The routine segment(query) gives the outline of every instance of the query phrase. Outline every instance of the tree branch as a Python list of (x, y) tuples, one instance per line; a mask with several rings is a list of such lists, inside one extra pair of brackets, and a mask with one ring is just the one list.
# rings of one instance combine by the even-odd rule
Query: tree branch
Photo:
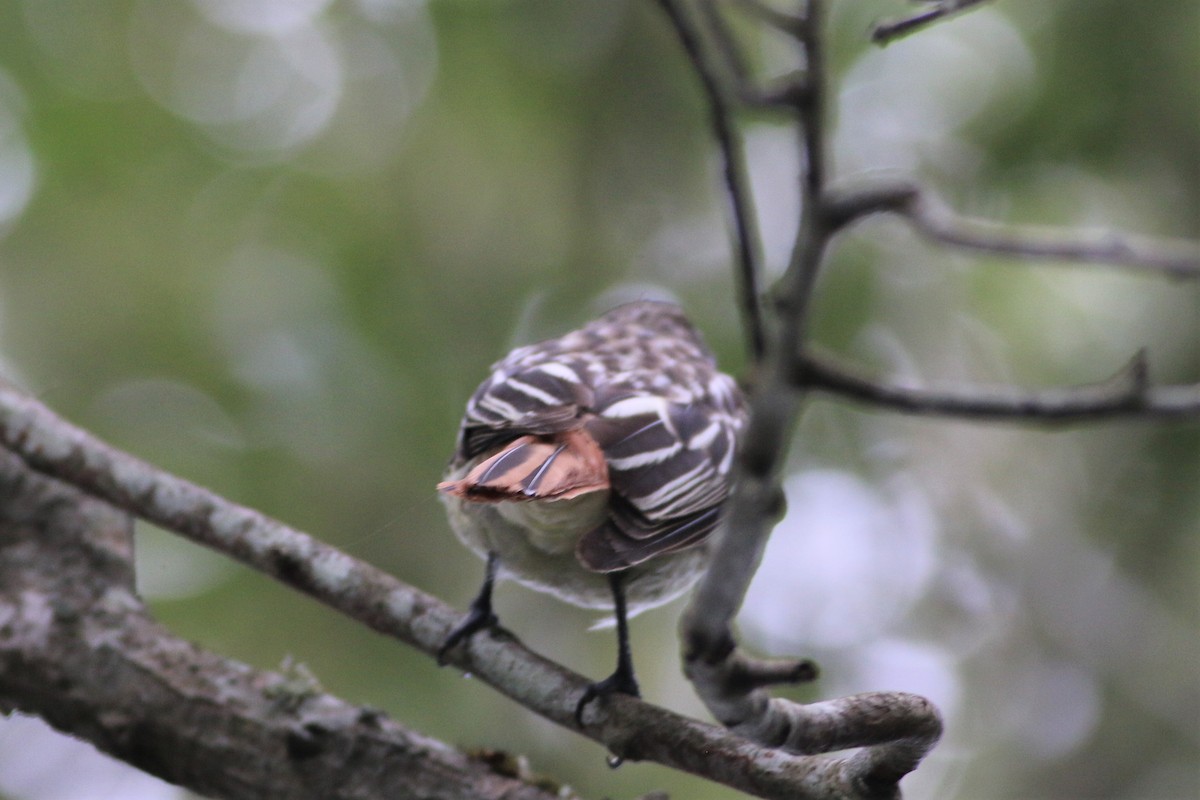
[[(751, 358), (756, 361), (762, 357), (765, 345), (759, 283), (760, 267), (760, 246), (753, 200), (749, 188), (741, 139), (732, 119), (731, 103), (704, 46), (700, 32), (692, 23), (687, 12), (676, 0), (659, 0), (659, 5), (669, 20), (702, 85), (709, 106), (711, 125), (721, 153), (724, 177), (735, 234), (734, 238), (738, 267), (738, 295)], [(718, 12), (706, 4), (709, 21), (719, 26)], [(726, 33), (718, 30), (718, 37)]]
[(166, 780), (210, 796), (232, 799), (317, 798), (324, 800), (450, 796), (480, 800), (554, 800), (561, 797), (557, 787), (539, 786), (500, 772), (487, 763), (407, 729), (374, 710), (354, 707), (311, 686), (296, 686), (285, 677), (219, 657), (172, 635), (155, 622), (134, 592), (131, 518), (62, 484), (35, 473), (9, 452), (0, 451), (0, 688), (0, 706), (40, 716), (63, 731), (88, 740), (103, 751)]
[(717, 544), (712, 567), (701, 579), (681, 623), (686, 673), (712, 714), (734, 731), (772, 748), (800, 754), (853, 747), (865, 748), (846, 762), (846, 776), (858, 796), (896, 797), (898, 781), (915, 767), (941, 735), (942, 725), (938, 710), (924, 698), (902, 693), (876, 693), (805, 705), (770, 697), (766, 687), (813, 678), (816, 668), (808, 661), (762, 663), (749, 658), (738, 647), (731, 628), (782, 505), (779, 482), (790, 435), (798, 419), (803, 395), (792, 376), (794, 358), (807, 333), (809, 311), (816, 279), (830, 241), (840, 226), (840, 209), (827, 193), (826, 66), (824, 52), (824, 5), (822, 0), (809, 0), (804, 16), (775, 21), (795, 39), (804, 71), (777, 93), (774, 102), (789, 103), (800, 125), (803, 170), (799, 182), (801, 218), (791, 258), (776, 294), (777, 331), (756, 368), (757, 380), (749, 396), (750, 421), (740, 448), (738, 473), (727, 507), (723, 534)]
[(872, 41), (878, 44), (886, 44), (916, 32), (940, 20), (969, 10), (990, 0), (925, 0), (934, 4), (934, 8), (893, 21), (876, 24), (871, 35)]
[(734, 0), (734, 5), (746, 13), (756, 17), (769, 26), (793, 37), (799, 29), (805, 24), (804, 16), (780, 10), (760, 0)]
[(1140, 353), (1111, 378), (1098, 383), (1074, 387), (1031, 390), (1008, 386), (959, 386), (930, 388), (900, 385), (874, 379), (839, 364), (832, 357), (809, 351), (797, 361), (795, 378), (798, 385), (828, 393), (870, 406), (909, 414), (1021, 423), (1057, 423), (1094, 421), (1118, 418), (1145, 419), (1178, 419), (1200, 417), (1200, 383), (1157, 387), (1149, 385), (1145, 353)]
[(1088, 263), (1156, 274), (1175, 279), (1200, 279), (1200, 245), (1190, 241), (1156, 239), (1106, 231), (1082, 235), (1078, 230), (1036, 226), (1016, 226), (956, 215), (927, 190), (909, 182), (896, 182), (874, 182), (864, 187), (839, 187), (831, 189), (827, 198), (831, 224), (840, 229), (873, 214), (892, 213), (906, 220), (916, 232), (933, 241), (947, 246), (1029, 260), (1039, 259), (1070, 263)]
[[(731, 627), (781, 505), (779, 479), (788, 443), (808, 391), (819, 390), (871, 405), (912, 413), (1007, 420), (1058, 421), (1124, 416), (1155, 417), (1194, 416), (1200, 411), (1200, 386), (1149, 387), (1144, 353), (1111, 380), (1092, 386), (1031, 392), (1008, 388), (957, 388), (929, 391), (872, 381), (805, 347), (812, 295), (818, 272), (834, 234), (872, 213), (901, 215), (920, 235), (946, 246), (1025, 258), (1114, 265), (1180, 278), (1200, 276), (1200, 253), (1193, 246), (1110, 235), (1086, 237), (1074, 232), (1004, 226), (952, 215), (915, 184), (876, 182), (854, 189), (830, 187), (826, 154), (825, 93), (829, 90), (824, 51), (823, 0), (807, 0), (803, 16), (777, 13), (749, 0), (741, 4), (796, 41), (803, 70), (769, 95), (750, 98), (757, 104), (791, 108), (799, 124), (802, 171), (799, 188), (801, 215), (791, 261), (775, 292), (776, 333), (755, 371), (756, 382), (749, 397), (751, 420), (741, 444), (738, 473), (712, 567), (701, 580), (682, 621), (685, 670), (713, 714), (735, 731), (771, 747), (800, 752), (826, 738), (815, 729), (813, 717), (837, 718), (848, 736), (832, 747), (867, 746), (849, 767), (859, 781), (891, 797), (900, 778), (915, 767), (941, 735), (939, 712), (927, 700), (910, 695), (889, 697), (882, 707), (858, 697), (802, 706), (769, 697), (766, 686), (810, 678), (816, 668), (804, 660), (768, 665), (753, 662), (739, 650)], [(984, 0), (947, 0), (931, 10), (876, 28), (876, 41), (887, 41), (979, 4)]]
[(811, 2), (806, 17), (796, 19), (789, 27), (801, 46), (807, 73), (789, 92), (804, 130), (802, 141), (804, 170), (798, 187), (802, 195), (800, 231), (777, 299), (780, 330), (759, 367), (761, 378), (749, 397), (751, 416), (739, 456), (740, 469), (727, 508), (726, 535), (719, 541), (713, 567), (701, 580), (683, 619), (685, 667), (708, 705), (727, 694), (722, 686), (709, 686), (697, 677), (721, 673), (699, 665), (720, 665), (738, 657), (730, 627), (761, 557), (778, 504), (777, 477), (785, 442), (800, 405), (783, 368), (793, 343), (801, 339), (809, 296), (827, 237), (817, 206), (823, 189), (823, 110), (819, 88), (823, 79), (819, 49), (811, 51), (812, 31), (820, 28), (820, 2)]
[[(0, 443), (35, 470), (72, 485), (86, 493), (229, 556), (302, 592), (386, 635), (393, 636), (433, 656), (460, 615), (442, 602), (309, 536), (114, 449), (58, 417), (40, 403), (8, 385), (0, 384)], [(724, 729), (687, 718), (619, 693), (588, 709), (585, 730), (574, 723), (574, 707), (588, 680), (528, 650), (507, 631), (499, 629), (475, 636), (451, 654), (451, 661), (537, 714), (599, 742), (625, 760), (648, 760), (698, 775), (760, 797), (797, 800), (866, 797), (856, 768), (862, 757), (790, 756), (764, 749)], [(854, 738), (854, 732), (820, 709), (807, 724), (819, 737), (806, 752), (821, 752)], [(855, 706), (888, 706), (897, 695), (889, 693), (845, 700)], [(205, 769), (214, 769), (219, 762), (204, 762)], [(153, 773), (155, 765), (136, 761)], [(53, 690), (37, 681), (42, 693)]]
[(1009, 226), (987, 221), (956, 216), (923, 192), (897, 210), (921, 234), (934, 241), (961, 248), (1028, 259), (1045, 259), (1065, 262), (1098, 264), (1162, 274), (1177, 279), (1200, 278), (1200, 248), (1195, 243), (1155, 240), (1107, 232), (1083, 235), (1078, 232), (1045, 227)]

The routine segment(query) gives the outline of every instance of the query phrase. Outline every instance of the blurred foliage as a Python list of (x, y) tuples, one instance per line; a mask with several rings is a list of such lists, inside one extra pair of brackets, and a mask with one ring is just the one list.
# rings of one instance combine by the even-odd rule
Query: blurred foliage
[[(680, 296), (730, 371), (743, 365), (716, 162), (696, 82), (653, 4), (639, 2), (331, 0), (242, 4), (220, 0), (16, 1), (0, 4), (0, 353), (5, 371), (70, 419), (152, 462), (288, 522), (461, 606), (473, 593), (483, 569), (449, 534), (433, 489), (450, 451), (463, 402), (491, 363), (513, 345), (556, 334), (652, 284)], [(927, 692), (947, 713), (947, 738), (907, 784), (912, 796), (1182, 798), (1200, 793), (1200, 426), (1119, 422), (1069, 430), (904, 419), (820, 399), (810, 404), (794, 450), (791, 505), (743, 616), (746, 635), (762, 650), (817, 656), (828, 677), (803, 698), (874, 688)], [(830, 24), (838, 85), (836, 163), (842, 174), (917, 174), (963, 212), (1001, 219), (1200, 238), (1200, 4), (1168, 0), (1003, 1), (881, 50), (865, 43), (870, 22), (909, 7), (893, 0), (838, 1)], [(1156, 381), (1200, 380), (1200, 287), (1102, 270), (977, 259), (928, 247), (893, 222), (873, 221), (841, 242), (818, 292), (818, 340), (866, 366), (911, 379), (1059, 384), (1102, 379), (1146, 345)], [(139, 577), (159, 616), (175, 630), (217, 651), (269, 669), (294, 656), (334, 692), (453, 743), (513, 750), (590, 796), (627, 797), (661, 787), (682, 798), (725, 798), (732, 792), (644, 764), (609, 771), (599, 748), (527, 714), (494, 693), (217, 556), (141, 525)], [(500, 614), (532, 646), (591, 676), (608, 672), (612, 634), (587, 632), (590, 615), (508, 586), (498, 596)], [(795, 213), (793, 133), (783, 119), (750, 115), (746, 137), (772, 275), (785, 263)], [(678, 604), (633, 621), (635, 654), (649, 699), (703, 717), (680, 672), (673, 642)], [(792, 68), (787, 42), (739, 23), (751, 59), (766, 76)], [(0, 788), (25, 799), (53, 795), (14, 787), (10, 755), (26, 741), (0, 728)]]

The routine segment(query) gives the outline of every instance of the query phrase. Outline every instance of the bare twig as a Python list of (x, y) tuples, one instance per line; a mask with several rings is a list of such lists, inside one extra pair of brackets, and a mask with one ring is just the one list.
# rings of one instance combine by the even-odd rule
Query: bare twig
[(733, 222), (738, 265), (738, 290), (750, 355), (755, 362), (762, 358), (765, 346), (759, 282), (760, 268), (760, 247), (755, 212), (747, 175), (741, 138), (732, 120), (732, 113), (726, 93), (706, 52), (700, 33), (692, 23), (688, 14), (677, 0), (659, 0), (659, 4), (670, 21), (703, 87), (710, 109), (711, 124), (722, 155), (723, 171)]
[(712, 39), (714, 46), (731, 78), (737, 92), (738, 99), (749, 93), (747, 88), (751, 81), (751, 73), (732, 30), (725, 18), (722, 4), (717, 0), (698, 0), (698, 7), (701, 18)]
[(955, 216), (923, 192), (896, 210), (908, 219), (917, 231), (930, 239), (952, 246), (1028, 259), (1044, 259), (1068, 262), (1098, 264), (1157, 273), (1176, 278), (1200, 278), (1200, 247), (1193, 243), (1154, 240), (1107, 232), (1089, 235), (1060, 229), (1008, 226), (986, 221)]
[[(35, 470), (58, 479), (108, 503), (210, 547), (311, 596), (386, 635), (393, 636), (434, 656), (460, 614), (441, 601), (298, 531), (116, 450), (63, 420), (34, 399), (8, 385), (0, 384), (0, 443)], [(575, 702), (588, 684), (586, 679), (528, 650), (505, 631), (497, 629), (486, 635), (476, 635), (451, 655), (451, 661), (537, 714), (596, 740), (624, 759), (653, 761), (716, 781), (760, 797), (798, 800), (866, 797), (857, 769), (862, 757), (790, 756), (766, 750), (722, 728), (689, 719), (625, 695), (616, 694), (589, 712), (588, 726), (581, 730), (574, 720)], [(824, 751), (854, 738), (854, 731), (819, 710), (808, 724), (824, 738), (810, 742), (807, 752)], [(883, 693), (846, 701), (866, 716), (873, 707), (903, 707), (904, 695)]]
[(893, 213), (904, 219), (920, 234), (933, 241), (952, 247), (1028, 260), (1036, 259), (1074, 264), (1085, 263), (1156, 274), (1177, 279), (1200, 279), (1200, 246), (1196, 242), (1142, 237), (1108, 231), (1086, 234), (1074, 229), (1009, 225), (955, 214), (928, 191), (908, 182), (880, 182), (860, 187), (830, 189), (827, 198), (831, 225), (840, 228), (872, 214)]
[(1200, 384), (1152, 386), (1147, 382), (1145, 354), (1141, 352), (1113, 377), (1099, 383), (1073, 387), (1033, 390), (1007, 386), (981, 386), (921, 387), (881, 381), (841, 365), (828, 355), (820, 355), (809, 351), (798, 360), (795, 378), (798, 384), (870, 406), (910, 414), (1029, 424), (1079, 422), (1120, 418), (1156, 420), (1200, 417)]
[(879, 44), (885, 44), (918, 31), (944, 18), (964, 12), (989, 0), (933, 0), (934, 8), (896, 20), (877, 24), (871, 34), (872, 41)]

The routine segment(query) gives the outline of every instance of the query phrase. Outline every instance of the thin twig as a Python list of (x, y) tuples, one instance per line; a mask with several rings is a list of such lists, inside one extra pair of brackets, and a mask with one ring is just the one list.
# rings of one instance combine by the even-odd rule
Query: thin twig
[[(435, 598), (286, 525), (165, 472), (108, 445), (62, 419), (33, 398), (0, 381), (0, 443), (35, 470), (69, 484), (90, 495), (229, 556), (381, 632), (434, 655), (460, 617), (459, 613)], [(766, 750), (718, 726), (702, 723), (619, 693), (589, 712), (588, 726), (582, 731), (574, 721), (575, 702), (588, 684), (586, 679), (528, 650), (509, 633), (498, 629), (487, 635), (477, 635), (451, 655), (451, 661), (527, 708), (556, 723), (596, 740), (626, 760), (648, 760), (689, 772), (760, 797), (801, 800), (869, 797), (855, 781), (856, 758), (790, 756)], [(808, 725), (822, 741), (838, 743), (854, 735), (840, 720), (816, 714)], [(867, 715), (874, 708), (906, 708), (906, 694), (882, 693), (862, 696), (851, 705)]]
[(934, 8), (896, 20), (877, 24), (871, 34), (872, 41), (878, 44), (886, 44), (916, 32), (942, 19), (962, 13), (989, 0), (940, 0)]
[(1029, 259), (1045, 259), (1065, 262), (1097, 264), (1153, 272), (1180, 279), (1200, 277), (1200, 247), (1190, 242), (1159, 241), (1106, 232), (1089, 235), (1054, 228), (1009, 226), (987, 221), (957, 216), (932, 201), (927, 194), (922, 194), (896, 210), (908, 219), (917, 231), (932, 240), (957, 247)]
[(719, 0), (699, 0), (698, 4), (699, 12), (705, 26), (710, 33), (713, 43), (737, 89), (739, 98), (747, 94), (745, 88), (751, 82), (751, 74), (733, 33), (724, 16)]
[(671, 23), (701, 83), (709, 105), (711, 124), (722, 155), (723, 175), (727, 189), (734, 229), (738, 266), (738, 291), (750, 356), (754, 362), (761, 360), (765, 349), (765, 342), (759, 282), (761, 251), (752, 194), (749, 185), (740, 135), (732, 121), (732, 113), (726, 93), (706, 53), (700, 34), (681, 5), (674, 0), (659, 0), (659, 4)]
[(1190, 241), (1151, 238), (1107, 231), (1085, 234), (1076, 229), (1009, 225), (955, 214), (928, 191), (908, 182), (881, 182), (862, 187), (830, 189), (827, 197), (831, 224), (841, 228), (872, 214), (893, 213), (903, 218), (922, 236), (944, 245), (1028, 260), (1038, 259), (1054, 262), (1091, 264), (1164, 275), (1176, 279), (1194, 279), (1200, 277), (1200, 245)]
[(809, 351), (797, 361), (795, 378), (798, 384), (869, 406), (908, 414), (1030, 424), (1094, 421), (1116, 418), (1142, 420), (1183, 419), (1200, 417), (1200, 384), (1152, 386), (1147, 382), (1145, 354), (1141, 352), (1113, 377), (1096, 384), (1037, 390), (1007, 386), (925, 386), (904, 385), (877, 379), (843, 365), (831, 356)]

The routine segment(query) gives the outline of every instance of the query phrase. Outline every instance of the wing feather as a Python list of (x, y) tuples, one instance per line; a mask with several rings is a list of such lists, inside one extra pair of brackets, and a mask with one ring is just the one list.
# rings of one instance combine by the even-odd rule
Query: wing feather
[[(720, 507), (712, 507), (688, 516), (663, 523), (650, 523), (618, 499), (613, 504), (609, 519), (603, 524), (581, 537), (576, 549), (577, 558), (584, 567), (594, 572), (609, 572), (629, 568), (662, 554), (686, 548), (705, 540), (720, 522)], [(634, 535), (633, 531), (641, 530), (643, 535)]]

